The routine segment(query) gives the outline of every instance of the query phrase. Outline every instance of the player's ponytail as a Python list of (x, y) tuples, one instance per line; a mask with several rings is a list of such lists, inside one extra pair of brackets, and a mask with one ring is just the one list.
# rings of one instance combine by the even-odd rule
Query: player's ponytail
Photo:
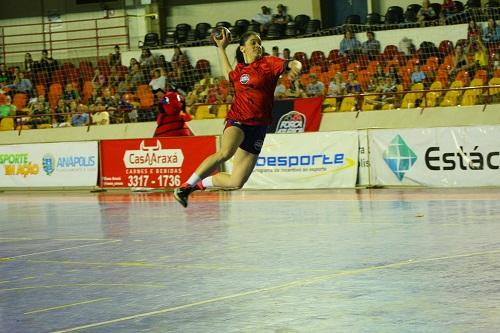
[[(246, 42), (251, 36), (259, 36), (258, 33), (252, 31), (248, 31), (242, 35), (239, 42), (239, 46), (243, 46)], [(236, 49), (236, 59), (238, 63), (242, 63), (243, 64), (245, 63), (245, 59), (244, 55), (238, 46)]]

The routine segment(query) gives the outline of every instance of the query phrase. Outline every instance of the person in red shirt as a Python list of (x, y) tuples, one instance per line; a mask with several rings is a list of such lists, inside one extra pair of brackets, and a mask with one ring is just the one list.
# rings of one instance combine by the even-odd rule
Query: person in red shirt
[[(203, 161), (186, 183), (174, 190), (174, 197), (182, 206), (187, 207), (189, 195), (196, 190), (202, 190), (208, 187), (215, 187), (227, 189), (238, 189), (242, 187), (250, 176), (255, 166), (262, 147), (268, 126), (272, 123), (272, 111), (275, 87), (281, 74), (287, 71), (291, 80), (295, 80), (301, 72), (302, 64), (296, 60), (289, 61), (271, 56), (263, 56), (262, 42), (259, 35), (254, 32), (248, 32), (242, 35), (236, 52), (237, 66), (232, 70), (226, 51), (230, 39), (224, 29), (221, 40), (215, 39), (218, 55), (226, 78), (230, 80), (234, 87), (235, 96), (230, 110), (227, 115), (225, 128), (222, 137), (220, 150), (207, 158)], [(231, 174), (220, 172), (210, 176), (217, 166), (233, 157), (233, 170)]]
[(189, 136), (194, 135), (186, 124), (186, 122), (191, 120), (191, 116), (185, 112), (186, 103), (184, 97), (176, 91), (175, 86), (167, 82), (166, 85), (169, 89), (166, 93), (160, 88), (156, 89), (153, 91), (156, 95), (159, 101), (158, 107), (159, 111), (157, 118), (157, 127), (154, 134), (154, 137), (180, 136)]

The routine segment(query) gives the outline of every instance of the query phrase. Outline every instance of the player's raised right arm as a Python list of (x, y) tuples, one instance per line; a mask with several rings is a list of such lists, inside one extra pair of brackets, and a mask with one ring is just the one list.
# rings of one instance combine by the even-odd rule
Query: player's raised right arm
[(223, 38), (219, 40), (217, 39), (214, 40), (217, 45), (217, 50), (219, 58), (220, 64), (221, 64), (223, 73), (225, 78), (229, 80), (229, 74), (232, 69), (226, 51), (227, 44), (228, 46), (230, 42), (229, 36), (226, 33), (225, 29), (223, 29)]

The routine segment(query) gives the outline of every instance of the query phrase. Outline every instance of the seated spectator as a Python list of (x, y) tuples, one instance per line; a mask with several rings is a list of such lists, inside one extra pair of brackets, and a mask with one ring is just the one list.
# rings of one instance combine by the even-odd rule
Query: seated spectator
[(444, 0), (441, 6), (441, 13), (445, 18), (451, 15), (458, 13), (458, 8), (456, 5), (454, 0)]
[(376, 66), (375, 73), (372, 75), (375, 81), (377, 81), (380, 79), (381, 79), (385, 78), (386, 74), (385, 75), (384, 69), (381, 63), (378, 63)]
[(193, 89), (187, 94), (186, 99), (186, 105), (190, 106), (194, 104), (201, 104), (206, 103), (207, 92), (208, 86), (201, 85), (200, 83), (195, 83)]
[(138, 63), (133, 65), (132, 69), (128, 76), (128, 82), (132, 91), (135, 91), (139, 85), (146, 83), (146, 79), (141, 68), (141, 65)]
[(2, 118), (16, 115), (16, 106), (12, 104), (11, 103), (11, 97), (8, 95), (6, 95), (5, 98), (5, 103), (0, 105), (0, 118)]
[(389, 104), (396, 104), (396, 99), (397, 85), (391, 77), (388, 76), (379, 80), (375, 89), (375, 92), (382, 93), (382, 95), (378, 95), (373, 99), (364, 99), (369, 104), (373, 104), (375, 107), (375, 109), (381, 109), (384, 105)]
[(473, 54), (474, 62), (472, 68), (473, 72), (470, 74), (472, 78), (474, 75), (474, 71), (480, 69), (488, 69), (488, 63), (489, 57), (487, 49), (479, 37), (477, 40), (469, 42), (466, 53), (469, 54)]
[(321, 96), (324, 94), (324, 90), (325, 88), (323, 82), (320, 81), (314, 73), (309, 74), (310, 82), (307, 84), (306, 89), (307, 96), (312, 97), (316, 97)]
[(159, 89), (160, 89), (164, 90), (165, 88), (166, 78), (164, 74), (161, 69), (157, 68), (157, 69), (152, 70), (152, 78), (150, 82), (149, 83), (149, 87), (150, 85), (152, 91)]
[(115, 45), (114, 48), (114, 53), (110, 53), (109, 56), (109, 66), (111, 67), (122, 64), (121, 59), (120, 47), (119, 45)]
[(38, 125), (45, 124), (50, 124), (51, 122), (50, 116), (48, 115), (50, 112), (49, 108), (42, 102), (37, 102), (39, 103), (36, 103), (31, 111), (31, 125), (32, 123), (34, 129), (40, 126)]
[(262, 33), (266, 33), (270, 24), (271, 24), (272, 20), (271, 10), (270, 8), (266, 6), (262, 6), (261, 8), (261, 12), (256, 14), (254, 18), (252, 20), (260, 24), (260, 32)]
[(438, 18), (437, 14), (434, 9), (430, 5), (430, 0), (423, 0), (421, 9), (417, 12), (417, 21), (423, 25), (425, 21), (426, 22), (437, 20)]
[(485, 43), (495, 43), (499, 41), (500, 41), (500, 27), (498, 27), (496, 22), (493, 18), (489, 18), (487, 22), (487, 26), (483, 29), (482, 38)]
[(113, 88), (117, 88), (122, 78), (120, 74), (117, 70), (116, 66), (112, 66), (111, 68), (110, 66), (110, 72), (108, 78), (108, 86)]
[(166, 73), (172, 72), (173, 71), (173, 67), (171, 63), (167, 61), (166, 60), (165, 55), (161, 54), (158, 57), (156, 64), (156, 67), (160, 68)]
[(72, 101), (74, 100), (78, 102), (80, 101), (80, 96), (78, 90), (74, 87), (72, 83), (67, 83), (65, 86), (65, 88), (61, 97), (64, 101), (64, 102), (68, 104)]
[(467, 55), (464, 51), (462, 47), (460, 45), (456, 45), (454, 52), (453, 59), (453, 66), (449, 71), (449, 76), (450, 74), (452, 81), (454, 76), (458, 71), (462, 70), (466, 70), (470, 67), (470, 63)]
[(105, 75), (101, 73), (99, 69), (95, 69), (94, 71), (94, 75), (92, 79), (92, 83), (96, 89), (101, 89), (106, 83), (106, 79)]
[(109, 125), (110, 123), (110, 116), (102, 102), (98, 102), (95, 106), (94, 110), (91, 113), (92, 124), (99, 125)]
[(52, 72), (56, 70), (58, 68), (58, 64), (57, 60), (54, 59), (48, 55), (48, 50), (43, 50), (42, 53), (42, 57), (39, 63), (40, 71), (46, 73), (48, 79), (50, 79)]
[(351, 70), (348, 74), (348, 77), (346, 85), (346, 94), (358, 94), (362, 92), (362, 90), (361, 86), (356, 77), (356, 74), (352, 71)]
[(300, 80), (295, 80), (286, 91), (286, 97), (289, 98), (303, 98), (307, 97), (307, 95), (299, 81)]
[(141, 52), (140, 58), (139, 60), (142, 68), (144, 68), (148, 70), (154, 67), (155, 65), (155, 60), (153, 55), (149, 48), (143, 48)]
[(479, 27), (474, 19), (472, 19), (469, 21), (468, 28), (467, 39), (470, 40), (475, 40), (481, 37), (481, 32)]
[(121, 99), (118, 105), (117, 112), (119, 113), (126, 114), (129, 121), (130, 122), (137, 122), (138, 120), (138, 113), (137, 106), (133, 104), (133, 102), (128, 99), (128, 94), (123, 94), (125, 95), (122, 95)]
[(415, 52), (416, 54), (416, 47), (413, 43), (412, 39), (411, 39), (407, 37), (403, 37), (399, 43), (398, 45), (398, 49), (399, 51), (404, 53), (407, 56), (412, 56)]
[(413, 84), (420, 83), (424, 83), (426, 76), (425, 74), (421, 69), (420, 65), (416, 64), (418, 65), (415, 65), (414, 70), (411, 76), (411, 83)]
[(24, 66), (24, 71), (28, 73), (32, 73), (34, 70), (34, 68), (35, 64), (33, 59), (31, 53), (25, 53)]
[(291, 53), (289, 48), (284, 48), (283, 51), (283, 59), (288, 60), (293, 60), (292, 56), (291, 58)]
[(291, 16), (287, 14), (287, 9), (283, 4), (279, 4), (277, 7), (277, 14), (273, 15), (272, 18), (272, 23), (279, 24), (285, 26), (292, 20)]
[(209, 84), (213, 84), (214, 83), (214, 79), (209, 72), (205, 72), (203, 73), (203, 77), (199, 82), (198, 81), (199, 85), (203, 86), (204, 89), (208, 87)]
[(173, 49), (174, 51), (174, 52), (171, 59), (171, 63), (174, 69), (175, 70), (178, 65), (178, 64), (180, 61), (182, 56), (184, 56), (184, 54), (180, 47), (177, 45), (175, 45)]
[(327, 96), (332, 97), (341, 96), (345, 94), (346, 84), (342, 75), (341, 72), (337, 72), (330, 82), (328, 88)]
[(25, 77), (25, 76), (24, 72), (19, 71), (21, 72), (18, 72), (12, 84), (6, 86), (9, 87), (7, 88), (13, 89), (14, 93), (23, 93), (27, 94), (28, 97), (32, 96), (33, 92), (33, 86), (31, 80)]
[(275, 89), (274, 94), (275, 98), (278, 99), (282, 99), (286, 97), (286, 91), (287, 89), (284, 83), (284, 79), (283, 76), (280, 76), (278, 80), (278, 83)]
[(386, 75), (390, 77), (396, 85), (398, 85), (402, 84), (402, 78), (398, 71), (397, 67), (393, 64), (389, 66), (389, 68), (388, 72)]
[(89, 120), (88, 108), (87, 106), (82, 104), (78, 104), (76, 111), (77, 113), (72, 115), (72, 120), (71, 125), (76, 127), (79, 126), (83, 126), (88, 125), (90, 118)]
[(70, 110), (69, 104), (65, 103), (65, 100), (62, 98), (60, 98), (57, 104), (55, 110), (54, 108), (56, 126), (52, 126), (55, 127), (65, 127), (60, 125), (66, 122), (67, 124), (70, 117), (68, 117)]
[(272, 51), (271, 55), (276, 57), (280, 57), (279, 47), (278, 46), (274, 46), (272, 47)]
[(12, 78), (11, 74), (7, 69), (5, 64), (1, 62), (0, 67), (0, 87), (3, 87), (9, 84), (11, 84), (13, 79)]
[(135, 64), (139, 64), (139, 61), (135, 58), (131, 58), (129, 61), (129, 75), (130, 73), (130, 72)]
[(350, 30), (347, 30), (344, 35), (344, 38), (341, 40), (340, 45), (339, 53), (342, 55), (351, 56), (353, 56), (359, 53), (361, 49), (361, 44), (356, 38)]
[(379, 54), (381, 50), (381, 46), (379, 41), (375, 39), (375, 35), (373, 31), (369, 31), (366, 33), (367, 39), (366, 41), (362, 43), (361, 47), (363, 53), (369, 55), (370, 59), (372, 59)]

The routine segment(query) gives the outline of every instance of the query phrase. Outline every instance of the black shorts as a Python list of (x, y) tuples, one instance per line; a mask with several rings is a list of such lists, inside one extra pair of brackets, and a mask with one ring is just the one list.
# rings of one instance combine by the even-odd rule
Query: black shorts
[(260, 154), (266, 134), (267, 130), (267, 125), (262, 126), (256, 125), (258, 126), (246, 125), (241, 123), (237, 121), (231, 120), (227, 120), (225, 127), (225, 129), (232, 126), (240, 128), (244, 133), (244, 139), (239, 148), (256, 155)]

